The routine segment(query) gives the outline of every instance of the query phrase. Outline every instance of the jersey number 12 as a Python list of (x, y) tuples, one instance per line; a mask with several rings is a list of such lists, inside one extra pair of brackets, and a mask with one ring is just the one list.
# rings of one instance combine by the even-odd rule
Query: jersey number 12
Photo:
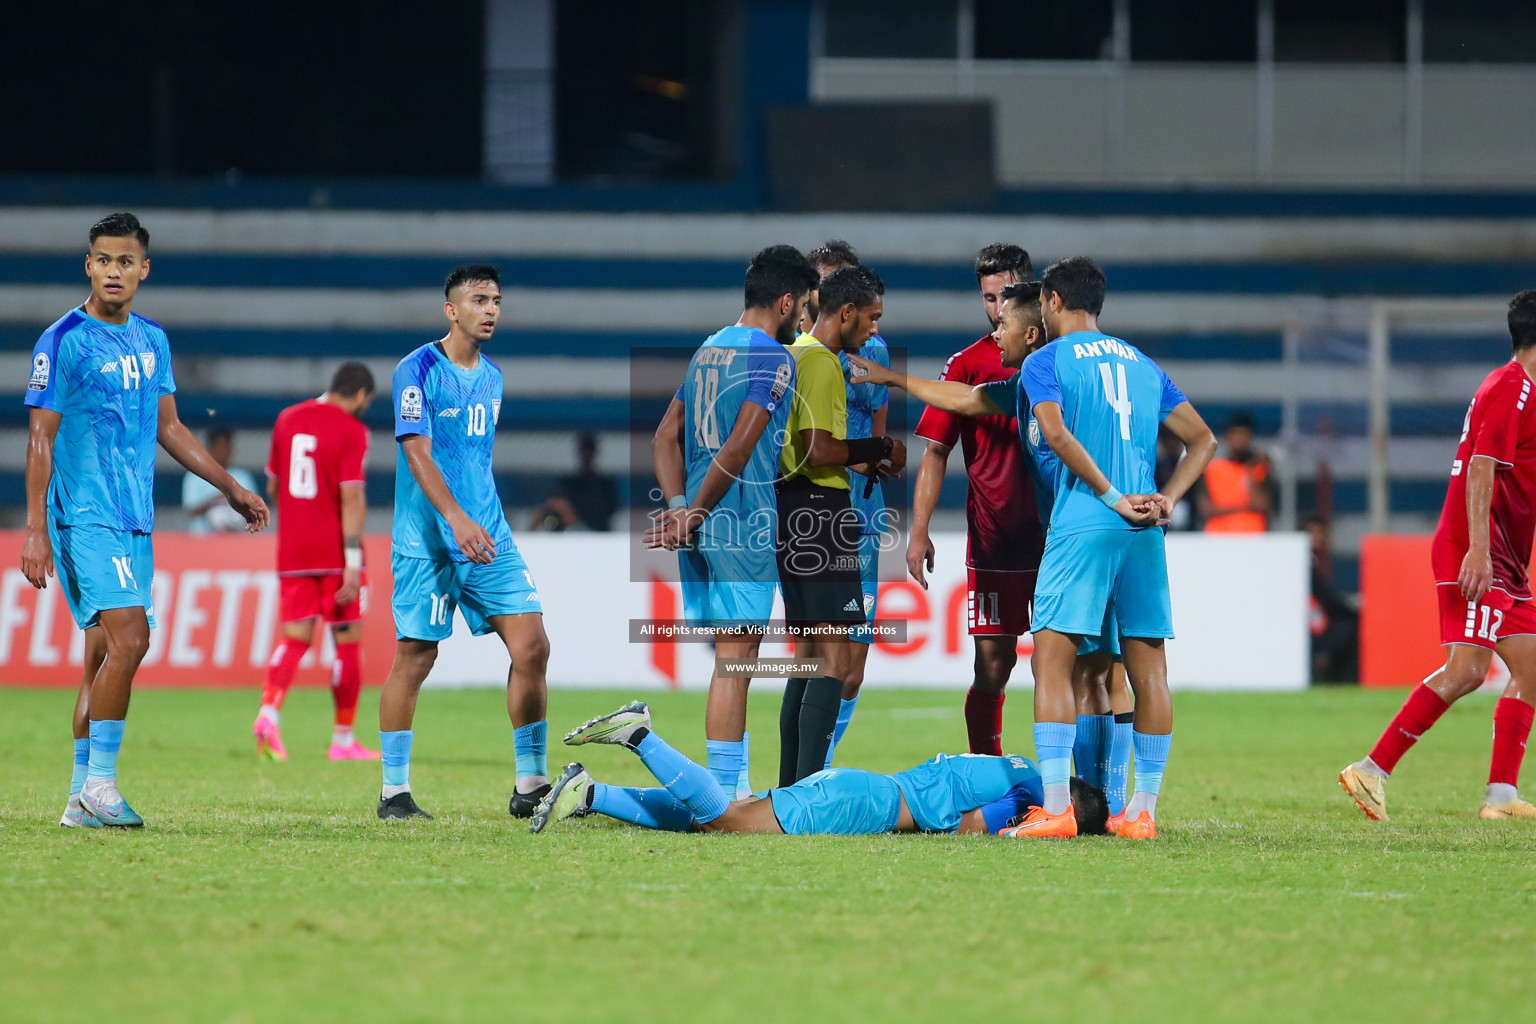
[(1106, 363), (1097, 363), (1106, 399), (1114, 412), (1118, 415), (1122, 440), (1131, 440), (1130, 420), (1132, 411), (1132, 406), (1129, 398), (1125, 368), (1123, 364), (1117, 364), (1115, 378), (1112, 382), (1110, 364)]

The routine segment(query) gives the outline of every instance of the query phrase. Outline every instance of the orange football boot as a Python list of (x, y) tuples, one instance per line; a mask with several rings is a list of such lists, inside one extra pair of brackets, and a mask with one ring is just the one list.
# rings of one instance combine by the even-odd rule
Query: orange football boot
[(1122, 812), (1111, 815), (1107, 818), (1105, 829), (1105, 834), (1109, 836), (1117, 836), (1120, 828), (1125, 824), (1125, 813), (1122, 809)]
[(1014, 838), (1069, 838), (1076, 837), (1078, 833), (1074, 809), (1070, 804), (1064, 813), (1049, 816), (1040, 806), (1031, 807), (1023, 822), (1016, 826), (1001, 831), (999, 835)]
[(1117, 816), (1120, 820), (1113, 827), (1112, 834), (1123, 838), (1140, 839), (1156, 838), (1157, 832), (1155, 821), (1151, 813), (1143, 810), (1135, 819), (1127, 819), (1124, 814)]

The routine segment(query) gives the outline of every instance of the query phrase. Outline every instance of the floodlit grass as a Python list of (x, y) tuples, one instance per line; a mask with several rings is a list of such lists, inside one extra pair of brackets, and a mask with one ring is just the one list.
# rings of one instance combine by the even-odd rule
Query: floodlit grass
[[(597, 819), (565, 823), (536, 838), (505, 814), (512, 766), (510, 729), (497, 691), (426, 692), (418, 715), (413, 787), (436, 822), (384, 823), (374, 818), (378, 765), (325, 762), (329, 699), (322, 691), (295, 691), (284, 717), (291, 764), (257, 764), (249, 738), (254, 692), (144, 691), (135, 697), (122, 758), (123, 791), (150, 823), (142, 833), (59, 830), (69, 774), (68, 692), (0, 689), (0, 1021), (198, 1022), (717, 1021), (1393, 1021), (1521, 1019), (1529, 1009), (1536, 828), (1474, 819), (1486, 771), (1491, 700), (1478, 695), (1454, 710), (1406, 760), (1390, 785), (1391, 823), (1368, 823), (1336, 785), (1337, 769), (1367, 750), (1401, 696), (1341, 690), (1294, 695), (1182, 695), (1162, 809), (1164, 836), (1147, 844), (1108, 839), (1026, 842), (958, 836), (760, 837), (656, 834)], [(891, 772), (965, 745), (959, 692), (868, 691), (838, 761)], [(653, 695), (656, 729), (691, 756), (703, 757), (701, 694)], [(776, 697), (753, 700), (754, 782), (765, 785), (776, 771)], [(551, 738), (631, 694), (560, 692), (551, 696)], [(582, 751), (600, 780), (646, 782), (639, 760), (617, 748)], [(1030, 754), (1027, 693), (1010, 701), (1009, 745)]]

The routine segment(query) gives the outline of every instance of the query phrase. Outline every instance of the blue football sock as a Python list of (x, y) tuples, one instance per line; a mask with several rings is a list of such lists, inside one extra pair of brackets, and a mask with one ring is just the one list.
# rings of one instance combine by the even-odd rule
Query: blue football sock
[(745, 794), (753, 792), (750, 781), (750, 734), (744, 731), (742, 740), (741, 759), (741, 770), (735, 785), (735, 794)]
[(1076, 733), (1076, 723), (1036, 722), (1033, 728), (1035, 744), (1044, 793), (1044, 810), (1051, 815), (1064, 813), (1070, 803), (1069, 781), (1071, 774), (1071, 759)]
[(708, 770), (724, 792), (730, 797), (735, 795), (743, 768), (744, 741), (706, 740)]
[[(517, 779), (521, 780), (525, 778), (533, 777), (536, 783), (539, 778), (547, 781), (548, 772), (546, 747), (547, 729), (547, 721), (537, 721), (514, 729), (513, 737)], [(524, 791), (520, 786), (519, 791)]]
[(119, 752), (125, 727), (125, 720), (92, 720), (89, 725), (90, 732), (87, 776), (91, 779), (115, 779)]
[(1076, 720), (1076, 729), (1073, 750), (1074, 773), (1095, 786), (1102, 787), (1103, 783), (1098, 776), (1101, 745), (1104, 739), (1100, 730), (1100, 721), (1108, 716), (1092, 715), (1077, 715)]
[(1110, 814), (1119, 814), (1124, 810), (1127, 797), (1133, 748), (1133, 713), (1124, 713), (1116, 716), (1111, 728), (1111, 738), (1109, 748), (1109, 766), (1105, 778), (1105, 791)]
[(669, 793), (666, 789), (621, 787), (594, 782), (591, 811), (646, 828), (680, 832), (689, 832), (694, 819), (688, 808)]
[(383, 770), (383, 782), (385, 786), (399, 786), (409, 788), (409, 766), (413, 735), (413, 730), (401, 730), (397, 731), (380, 731), (381, 754)]
[(836, 748), (845, 733), (853, 716), (859, 699), (857, 695), (853, 698), (841, 700), (831, 743), (829, 746), (824, 767), (830, 769)]
[(1035, 804), (1038, 794), (1032, 788), (1020, 785), (1011, 790), (1004, 796), (987, 804), (980, 808), (988, 834), (998, 834), (1002, 828), (1006, 827), (1009, 821), (1026, 811), (1028, 807)]
[(696, 764), (670, 746), (654, 732), (648, 732), (634, 749), (646, 766), (671, 795), (686, 805), (694, 819), (707, 824), (725, 813), (731, 800), (707, 769)]
[(1127, 816), (1138, 815), (1143, 811), (1150, 811), (1154, 813), (1171, 745), (1171, 735), (1158, 735), (1135, 732), (1133, 738), (1135, 753), (1135, 791), (1127, 807)]
[(74, 759), (72, 779), (70, 789), (70, 796), (78, 794), (83, 787), (87, 774), (90, 750), (90, 738), (75, 738), (74, 743)]

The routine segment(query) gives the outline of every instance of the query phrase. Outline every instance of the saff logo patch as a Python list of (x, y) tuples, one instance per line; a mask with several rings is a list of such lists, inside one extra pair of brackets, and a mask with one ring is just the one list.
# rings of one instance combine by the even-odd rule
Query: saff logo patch
[(413, 385), (403, 389), (401, 395), (399, 413), (401, 420), (405, 422), (415, 423), (421, 421), (423, 409), (423, 399), (421, 389)]
[(41, 391), (47, 388), (51, 373), (51, 364), (47, 353), (38, 353), (34, 358), (32, 365), (32, 370), (28, 386), (30, 390)]
[(791, 363), (787, 360), (780, 363), (775, 372), (775, 377), (770, 392), (771, 399), (776, 402), (783, 397), (789, 387), (792, 371)]

